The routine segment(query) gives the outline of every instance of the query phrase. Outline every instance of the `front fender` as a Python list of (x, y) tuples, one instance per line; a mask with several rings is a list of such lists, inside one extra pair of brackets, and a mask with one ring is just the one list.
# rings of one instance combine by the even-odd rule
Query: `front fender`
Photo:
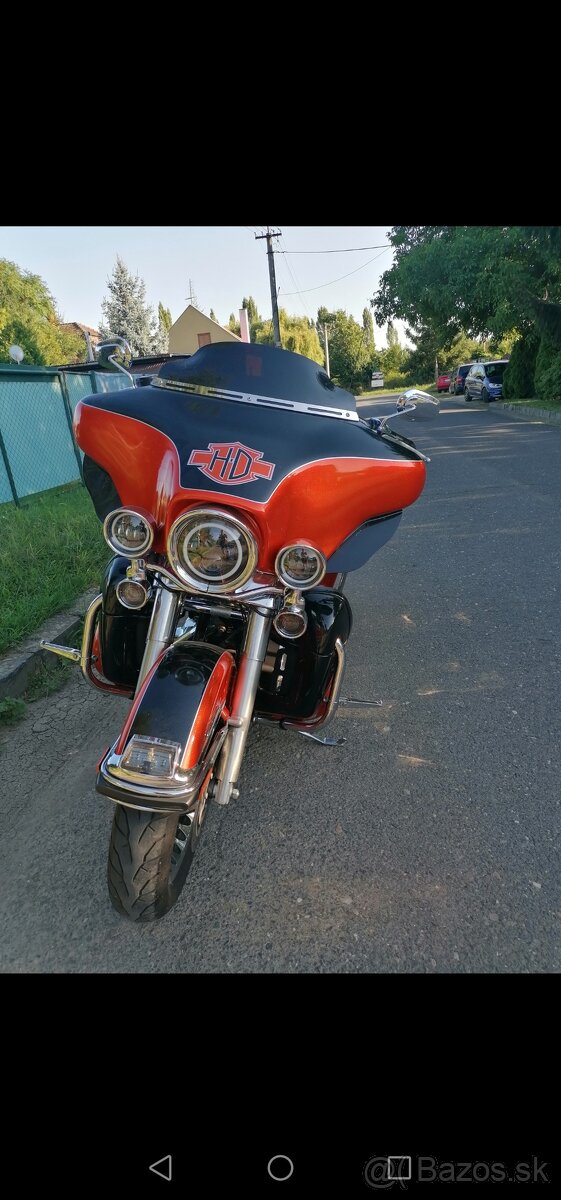
[[(96, 784), (97, 791), (126, 806), (158, 812), (188, 811), (196, 802), (200, 786), (217, 756), (227, 731), (228, 705), (236, 664), (231, 653), (202, 642), (184, 644), (175, 644), (163, 652), (148, 675), (134, 702), (118, 740), (101, 761)], [(132, 737), (157, 739), (157, 743), (171, 743), (178, 748), (173, 775), (166, 779), (155, 775), (140, 775), (121, 764)]]

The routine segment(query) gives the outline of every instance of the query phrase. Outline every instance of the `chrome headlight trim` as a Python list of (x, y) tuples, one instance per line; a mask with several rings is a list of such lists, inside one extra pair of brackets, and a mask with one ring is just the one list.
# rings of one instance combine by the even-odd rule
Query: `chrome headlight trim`
[[(275, 558), (275, 570), (278, 577), (287, 587), (301, 591), (308, 590), (316, 586), (326, 573), (327, 562), (325, 556), (315, 547), (309, 543), (301, 541), (282, 547)], [(301, 548), (309, 550), (318, 558), (318, 571), (307, 581), (292, 576), (282, 565), (283, 558), (292, 551)]]
[[(169, 531), (167, 542), (167, 552), (169, 561), (176, 575), (194, 591), (212, 595), (233, 592), (243, 586), (252, 576), (256, 568), (258, 557), (258, 548), (254, 535), (244, 523), (227, 511), (213, 508), (196, 508), (182, 514), (174, 522)], [(247, 563), (237, 576), (232, 576), (225, 582), (211, 581), (205, 582), (190, 572), (179, 556), (178, 545), (183, 528), (195, 517), (202, 523), (219, 523), (232, 527), (244, 540), (247, 551)]]
[[(110, 548), (116, 553), (132, 559), (143, 555), (151, 548), (154, 538), (154, 527), (145, 514), (132, 508), (122, 507), (109, 513), (103, 523), (103, 535)], [(112, 527), (118, 518), (125, 516), (133, 516), (139, 519), (146, 526), (147, 536), (143, 543), (132, 547), (128, 547), (118, 541), (115, 537), (111, 538)]]

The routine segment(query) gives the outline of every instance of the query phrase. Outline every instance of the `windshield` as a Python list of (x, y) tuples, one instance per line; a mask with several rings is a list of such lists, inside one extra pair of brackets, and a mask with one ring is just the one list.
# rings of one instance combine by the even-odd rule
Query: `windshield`
[(493, 363), (486, 364), (485, 370), (488, 378), (495, 383), (502, 383), (505, 367), (509, 364), (501, 362)]
[(335, 385), (318, 363), (302, 355), (261, 344), (237, 342), (216, 342), (202, 347), (189, 357), (176, 356), (166, 361), (159, 371), (157, 386), (166, 387), (168, 380), (187, 391), (235, 400), (253, 400), (264, 406), (283, 405), (288, 409), (298, 405), (308, 406), (311, 412), (332, 409), (356, 414), (355, 396)]

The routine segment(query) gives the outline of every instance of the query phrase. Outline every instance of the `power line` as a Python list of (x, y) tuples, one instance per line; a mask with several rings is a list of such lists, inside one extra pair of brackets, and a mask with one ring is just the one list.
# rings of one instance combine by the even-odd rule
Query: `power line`
[[(300, 298), (308, 319), (312, 320), (313, 319), (310, 314), (302, 294), (302, 290), (299, 285), (299, 283), (289, 263), (283, 265), (285, 265), (297, 290), (297, 293), (280, 293), (286, 295), (292, 295), (297, 294)], [(285, 250), (279, 253), (291, 253)]]
[[(358, 268), (342, 276), (312, 288), (307, 289), (303, 289), (303, 291), (308, 292), (319, 290), (343, 279), (348, 277), (353, 274), (359, 272), (382, 255), (378, 254)], [(301, 293), (285, 293), (285, 292), (280, 295), (290, 296), (295, 294), (299, 295)], [(385, 253), (383, 249), (381, 253)]]
[(284, 251), (280, 251), (280, 253), (289, 254), (324, 254), (345, 253), (375, 249), (390, 248), (391, 242), (372, 246), (355, 247), (343, 249), (316, 250)]

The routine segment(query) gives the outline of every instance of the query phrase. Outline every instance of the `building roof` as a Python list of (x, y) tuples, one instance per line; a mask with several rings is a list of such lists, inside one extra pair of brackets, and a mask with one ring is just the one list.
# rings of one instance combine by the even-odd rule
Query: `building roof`
[(229, 333), (232, 337), (241, 342), (243, 339), (232, 331), (227, 325), (223, 325), (211, 318), (191, 304), (189, 304), (186, 308), (172, 324), (171, 328), (173, 328), (184, 315), (190, 310), (216, 326), (218, 328)]
[(69, 322), (61, 323), (61, 328), (68, 330), (77, 330), (83, 333), (87, 332), (92, 336), (98, 339), (101, 339), (101, 335), (99, 331), (93, 328), (81, 323), (73, 321), (74, 322)]

